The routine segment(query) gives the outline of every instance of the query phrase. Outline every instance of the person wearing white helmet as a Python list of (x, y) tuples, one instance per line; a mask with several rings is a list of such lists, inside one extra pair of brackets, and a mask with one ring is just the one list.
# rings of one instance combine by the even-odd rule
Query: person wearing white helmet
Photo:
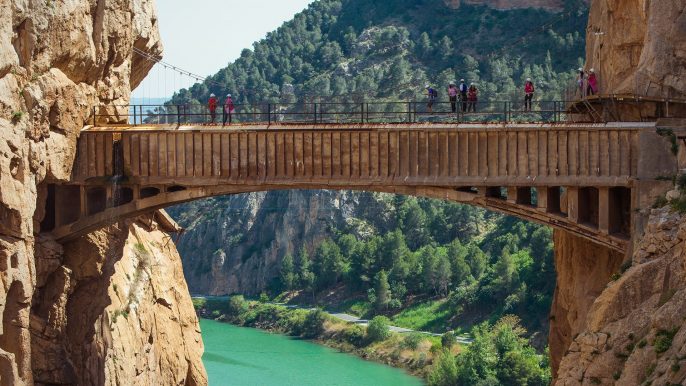
[(460, 79), (460, 84), (458, 88), (460, 93), (460, 98), (462, 102), (462, 112), (466, 112), (467, 108), (467, 99), (468, 99), (467, 95), (468, 91), (468, 87), (465, 82), (465, 79)]
[(471, 111), (476, 112), (476, 106), (478, 99), (478, 91), (477, 86), (475, 83), (471, 83), (469, 88), (468, 91), (468, 97), (467, 95), (468, 105), (467, 112)]
[(584, 95), (584, 91), (585, 73), (582, 67), (579, 67), (578, 70), (577, 83), (577, 87), (579, 91), (580, 96), (583, 97)]
[(216, 110), (218, 103), (218, 101), (215, 95), (216, 94), (211, 93), (208, 102), (208, 107), (210, 114), (211, 120), (211, 124), (215, 124), (216, 114)]
[(226, 125), (227, 118), (230, 125), (232, 122), (232, 114), (235, 113), (235, 107), (231, 94), (227, 94), (227, 96), (224, 104), (223, 115), (223, 122), (222, 126)]
[(597, 77), (593, 68), (592, 67), (589, 71), (587, 82), (588, 83), (587, 90), (587, 95), (595, 95), (598, 91), (598, 82)]
[(525, 84), (525, 93), (524, 110), (527, 111), (531, 111), (532, 107), (532, 101), (535, 90), (535, 88), (532, 81), (531, 82), (531, 78), (527, 78)]
[(456, 82), (452, 80), (449, 84), (448, 89), (448, 93), (451, 106), (451, 109), (452, 113), (456, 113), (457, 109), (457, 102), (458, 90), (456, 86)]

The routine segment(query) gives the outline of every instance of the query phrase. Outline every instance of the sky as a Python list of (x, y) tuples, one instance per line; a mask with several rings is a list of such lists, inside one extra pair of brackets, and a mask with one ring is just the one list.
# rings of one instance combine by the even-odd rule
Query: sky
[[(239, 57), (243, 48), (252, 48), (252, 43), (265, 37), (267, 33), (276, 29), (306, 7), (313, 0), (205, 0), (199, 1), (177, 0), (156, 0), (160, 32), (164, 48), (163, 61), (190, 72), (204, 77), (213, 74)], [(133, 93), (134, 98), (150, 99), (170, 96), (174, 90), (191, 86), (195, 82), (188, 76), (173, 75), (171, 70), (156, 65), (150, 72), (147, 78)]]

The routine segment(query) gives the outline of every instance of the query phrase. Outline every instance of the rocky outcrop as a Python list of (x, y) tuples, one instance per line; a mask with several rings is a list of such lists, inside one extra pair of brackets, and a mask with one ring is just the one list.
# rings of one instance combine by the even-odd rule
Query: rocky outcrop
[[(132, 46), (158, 56), (162, 51), (153, 0), (75, 1), (36, 1), (8, 0), (0, 2), (0, 312), (2, 316), (0, 335), (0, 384), (17, 385), (47, 382), (46, 380), (71, 379), (80, 385), (105, 380), (113, 384), (130, 384), (158, 374), (151, 369), (173, 362), (158, 350), (147, 350), (138, 340), (140, 336), (129, 331), (142, 331), (145, 321), (130, 317), (144, 316), (138, 312), (118, 321), (115, 331), (110, 331), (109, 320), (96, 311), (117, 303), (108, 286), (109, 276), (95, 268), (95, 261), (106, 267), (104, 256), (112, 250), (102, 232), (92, 237), (101, 238), (100, 243), (85, 244), (77, 253), (62, 254), (63, 247), (38, 235), (48, 184), (69, 180), (79, 131), (89, 122), (94, 106), (113, 103), (127, 104), (132, 89), (140, 82), (152, 66), (151, 62), (132, 56)], [(152, 345), (161, 345), (159, 336), (177, 334), (185, 322), (192, 326), (191, 320), (183, 321), (177, 315), (156, 326), (157, 330), (170, 329), (168, 333), (151, 333)], [(82, 363), (71, 356), (76, 348), (66, 344), (82, 342), (74, 334), (80, 334), (94, 346)], [(118, 335), (129, 335), (129, 341), (138, 351), (108, 348), (101, 344)], [(75, 307), (78, 293), (96, 306), (88, 311)], [(162, 267), (178, 274), (178, 259), (159, 260)], [(163, 378), (173, 384), (182, 379), (196, 379), (202, 382), (202, 376), (177, 375)], [(201, 373), (199, 358), (188, 355), (189, 368), (194, 367)], [(79, 290), (87, 283), (99, 291), (88, 295)], [(141, 356), (151, 352), (158, 356), (157, 364)], [(188, 301), (176, 299), (172, 307), (188, 307)], [(200, 345), (185, 340), (188, 351), (196, 350)], [(84, 259), (77, 265), (64, 263), (62, 259)], [(86, 370), (101, 374), (101, 378), (86, 378)], [(141, 291), (150, 291), (156, 286), (147, 282)], [(82, 269), (91, 269), (90, 275), (83, 276)], [(141, 364), (127, 366), (138, 357)], [(126, 362), (126, 369), (113, 369)], [(151, 370), (144, 366), (150, 362)]]
[(572, 341), (583, 330), (590, 309), (596, 298), (602, 293), (611, 277), (620, 267), (624, 258), (623, 254), (616, 252), (587, 240), (563, 231), (556, 230), (553, 237), (555, 252), (555, 265), (557, 273), (557, 282), (550, 314), (550, 324), (549, 345), (553, 374), (557, 372), (557, 367)]
[(453, 9), (457, 9), (462, 5), (484, 5), (499, 10), (507, 10), (527, 8), (540, 8), (556, 12), (564, 9), (564, 0), (443, 0), (446, 5)]
[(382, 194), (341, 191), (300, 191), (292, 190), (243, 194), (198, 201), (170, 208), (169, 212), (187, 229), (177, 245), (184, 260), (185, 274), (192, 292), (200, 294), (222, 295), (236, 292), (259, 295), (279, 275), (281, 258), (304, 245), (311, 252), (324, 238), (332, 237), (336, 230), (362, 234), (378, 229), (384, 229), (384, 223), (388, 221), (388, 208), (384, 201), (390, 197)]
[(591, 4), (587, 34), (587, 49), (586, 55), (588, 68), (595, 68), (599, 76), (600, 92), (604, 94), (619, 94), (626, 93), (659, 97), (684, 98), (686, 94), (686, 11), (686, 0), (660, 1), (634, 0), (593, 0)]
[(154, 214), (117, 224), (92, 233), (62, 247), (44, 238), (40, 241), (41, 249), (50, 251), (37, 254), (38, 266), (54, 268), (41, 270), (37, 277), (38, 285), (32, 306), (31, 321), (34, 382), (38, 384), (147, 385), (154, 384), (195, 386), (206, 384), (207, 380), (201, 360), (202, 344), (198, 323), (183, 275), (180, 258), (169, 235), (158, 224)]
[(610, 281), (590, 307), (582, 327), (569, 346), (560, 364), (556, 385), (638, 385), (642, 384), (665, 385), (685, 384), (686, 380), (686, 216), (664, 208), (653, 211), (644, 237), (638, 245), (630, 268), (614, 281)]

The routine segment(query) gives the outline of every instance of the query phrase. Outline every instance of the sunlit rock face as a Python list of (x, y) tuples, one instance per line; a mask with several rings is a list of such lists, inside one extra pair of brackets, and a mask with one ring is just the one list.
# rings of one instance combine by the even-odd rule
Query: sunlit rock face
[(595, 283), (607, 282), (602, 291), (587, 310), (581, 328), (576, 329), (570, 343), (566, 348), (558, 368), (556, 385), (639, 385), (643, 384), (676, 385), (686, 382), (686, 278), (686, 216), (671, 211), (667, 207), (652, 212), (645, 234), (633, 255), (632, 263), (621, 276), (610, 279), (598, 277)]
[[(153, 0), (75, 1), (48, 0), (44, 1), (5, 0), (0, 3), (0, 285), (0, 385), (43, 384), (47, 383), (88, 384), (96, 378), (86, 378), (86, 372), (93, 372), (108, 384), (136, 384), (135, 379), (150, 379), (156, 373), (144, 366), (132, 366), (126, 369), (112, 370), (113, 360), (109, 353), (115, 353), (120, 364), (140, 357), (145, 351), (108, 351), (99, 346), (84, 363), (76, 363), (71, 343), (75, 335), (90, 336), (96, 344), (116, 335), (97, 313), (79, 312), (74, 296), (85, 283), (77, 277), (78, 270), (95, 263), (86, 260), (76, 269), (64, 263), (63, 246), (39, 234), (49, 183), (69, 180), (79, 131), (89, 122), (94, 106), (99, 104), (128, 103), (131, 89), (140, 83), (151, 67), (151, 62), (131, 55), (133, 46), (156, 56), (162, 52)], [(164, 384), (202, 383), (204, 378), (193, 374), (204, 374), (199, 358), (189, 355), (173, 360), (159, 354), (160, 366), (173, 369), (174, 375), (157, 379)], [(142, 342), (151, 336), (155, 345), (163, 345), (155, 334), (142, 336), (145, 320), (134, 317), (117, 321), (131, 342)], [(103, 243), (90, 244), (79, 252), (82, 257), (103, 258), (111, 249), (100, 247), (110, 242), (106, 232), (98, 234)], [(187, 340), (180, 334), (177, 341), (168, 342), (176, 350), (196, 351), (202, 347), (195, 337)], [(116, 303), (110, 290), (92, 293), (90, 301), (104, 305)], [(171, 247), (169, 259), (160, 259), (159, 263), (169, 271), (180, 272), (180, 264)], [(182, 322), (194, 329), (192, 321), (177, 318), (175, 331), (169, 323), (157, 327), (169, 330), (170, 337), (178, 333)], [(187, 292), (172, 303), (176, 314), (182, 315), (181, 307), (190, 307)], [(89, 286), (107, 288), (110, 276), (90, 276)], [(155, 287), (150, 280), (140, 287), (146, 291)], [(152, 304), (144, 301), (138, 309), (145, 310)], [(139, 230), (141, 237), (147, 231)]]
[(591, 4), (587, 34), (587, 67), (596, 69), (600, 82), (600, 93), (605, 94), (632, 94), (671, 98), (684, 98), (686, 94), (686, 12), (686, 0), (655, 1), (643, 0), (593, 0)]

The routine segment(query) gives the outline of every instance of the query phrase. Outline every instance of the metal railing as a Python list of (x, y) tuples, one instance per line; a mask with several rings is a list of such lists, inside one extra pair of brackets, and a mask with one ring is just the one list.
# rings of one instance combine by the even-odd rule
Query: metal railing
[[(570, 121), (572, 117), (567, 110), (569, 103), (565, 101), (532, 101), (530, 109), (525, 109), (525, 101), (485, 101), (471, 102), (458, 100), (454, 103), (441, 101), (434, 103), (430, 109), (426, 101), (382, 102), (349, 102), (279, 103), (235, 104), (233, 114), (225, 113), (221, 104), (215, 109), (214, 118), (207, 105), (192, 104), (176, 105), (122, 105), (93, 108), (93, 125), (112, 124), (145, 125), (150, 124), (204, 125), (241, 124), (352, 124), (379, 123), (448, 123), (519, 122), (541, 122), (545, 123)], [(584, 114), (580, 111), (573, 114)]]

